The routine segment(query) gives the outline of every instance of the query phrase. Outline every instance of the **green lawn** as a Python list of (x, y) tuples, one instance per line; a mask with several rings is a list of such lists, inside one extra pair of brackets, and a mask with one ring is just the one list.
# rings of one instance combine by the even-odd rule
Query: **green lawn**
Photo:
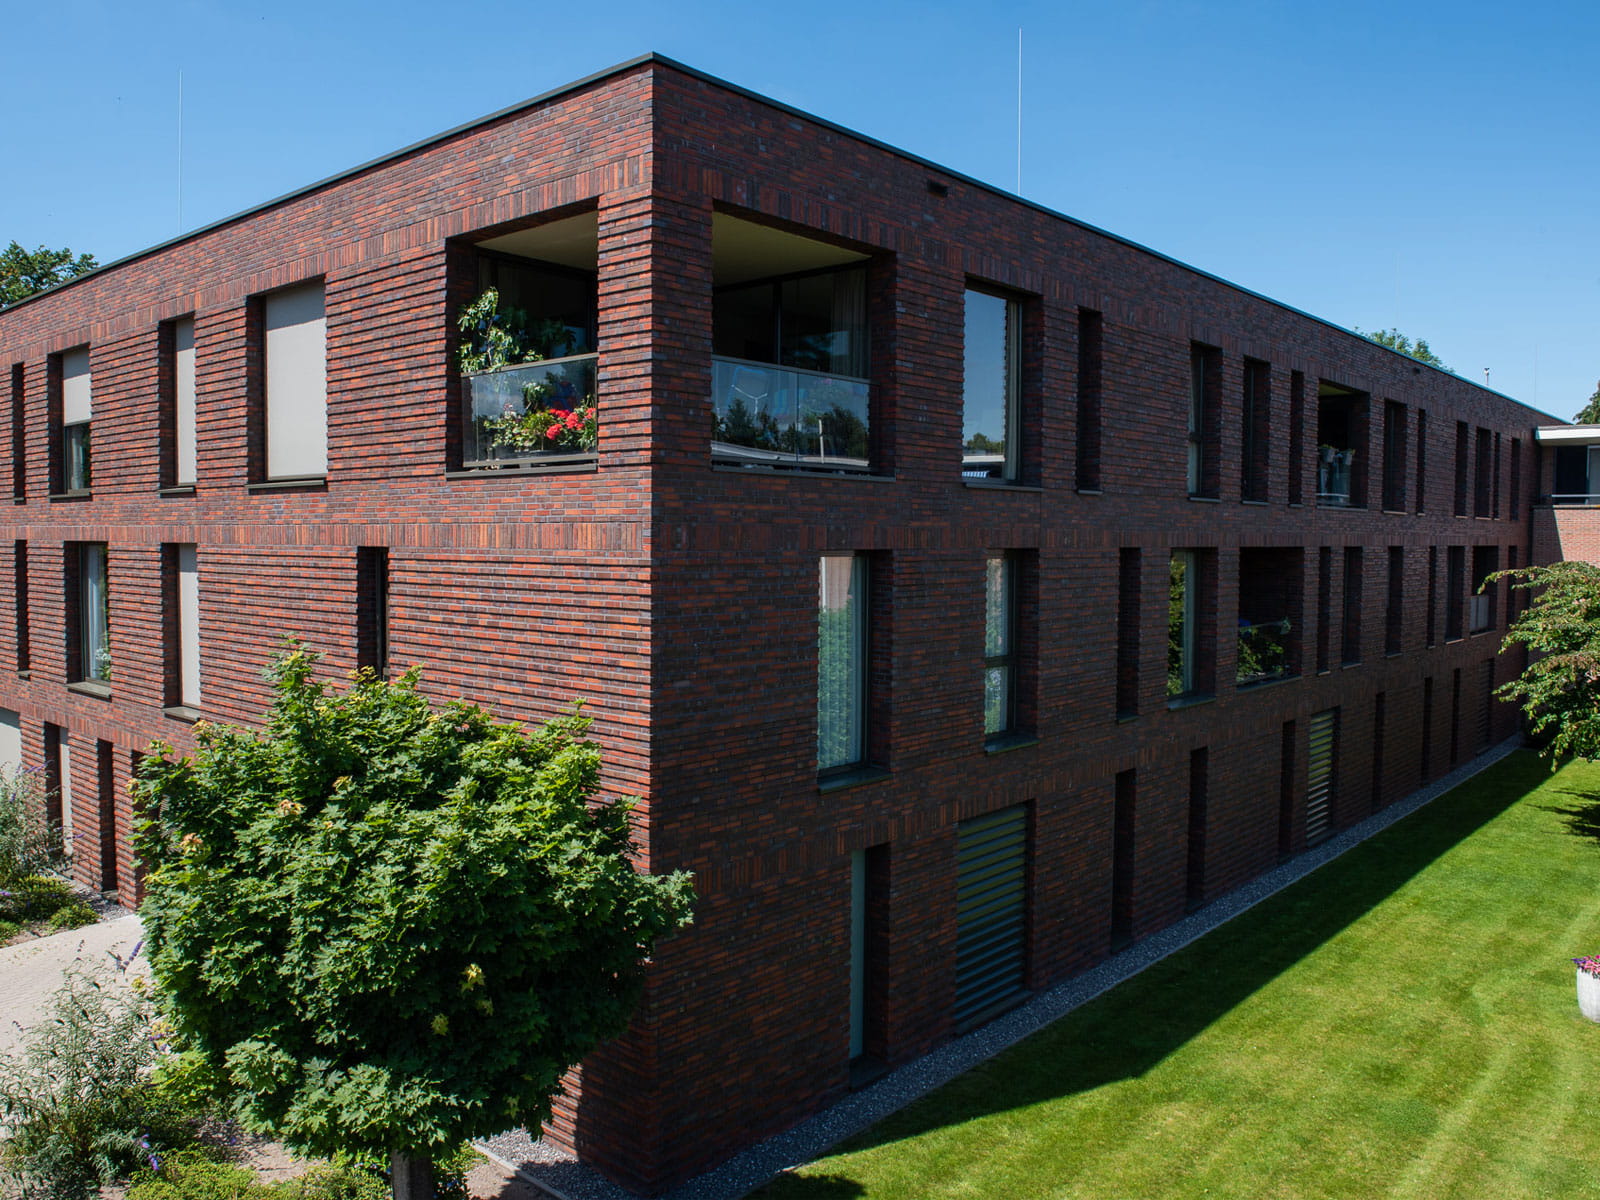
[(1579, 763), (1554, 774), (1533, 754), (1521, 751), (1294, 886), (792, 1176), (773, 1182), (761, 1197), (1086, 1198), (1244, 1197), (1466, 1200), (1600, 1196), (1600, 1028), (1577, 1013), (1570, 957), (1600, 949), (1600, 767)]

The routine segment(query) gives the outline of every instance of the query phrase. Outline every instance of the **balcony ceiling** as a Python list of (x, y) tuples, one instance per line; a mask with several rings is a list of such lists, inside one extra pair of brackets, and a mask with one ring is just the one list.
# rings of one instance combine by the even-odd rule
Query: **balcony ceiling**
[(485, 240), (479, 244), (484, 248), (587, 271), (595, 271), (597, 264), (597, 213), (589, 212)]
[(713, 285), (720, 287), (766, 278), (817, 270), (865, 261), (867, 255), (724, 214), (713, 214), (712, 231), (713, 253)]

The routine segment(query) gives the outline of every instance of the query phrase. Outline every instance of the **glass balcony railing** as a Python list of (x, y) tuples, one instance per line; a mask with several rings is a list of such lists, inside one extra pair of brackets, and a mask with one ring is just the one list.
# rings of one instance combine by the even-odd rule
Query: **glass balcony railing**
[(1322, 447), (1317, 466), (1317, 503), (1322, 506), (1343, 507), (1350, 505), (1352, 471), (1354, 451)]
[(485, 467), (592, 457), (596, 451), (598, 431), (596, 405), (597, 355), (589, 354), (524, 364), (462, 377), (464, 419), (463, 466)]
[(748, 466), (762, 465), (863, 472), (869, 470), (869, 385), (866, 380), (746, 360), (713, 357), (713, 460)]
[(1239, 687), (1288, 677), (1291, 673), (1291, 622), (1286, 618), (1278, 621), (1251, 623), (1241, 622), (1238, 628), (1238, 650), (1236, 680)]

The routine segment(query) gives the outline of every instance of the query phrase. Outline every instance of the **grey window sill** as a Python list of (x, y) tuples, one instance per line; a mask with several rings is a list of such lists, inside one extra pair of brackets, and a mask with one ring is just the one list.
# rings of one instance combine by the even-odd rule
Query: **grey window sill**
[(84, 681), (73, 681), (66, 684), (67, 691), (90, 696), (102, 699), (110, 699), (113, 693), (110, 685), (97, 681), (82, 680)]
[(1206, 504), (1221, 504), (1220, 497), (1206, 496), (1193, 494), (1189, 494), (1187, 498), (1190, 502)]
[(598, 454), (565, 457), (543, 461), (536, 460), (467, 466), (445, 472), (445, 479), (487, 479), (524, 477), (532, 475), (594, 472), (598, 470)]
[(1019, 493), (1043, 493), (1043, 487), (1002, 480), (962, 479), (961, 481), (965, 487), (977, 490), (992, 490)]
[(161, 710), (165, 716), (188, 723), (192, 723), (199, 720), (202, 714), (198, 710), (185, 706), (177, 705), (165, 707)]
[(997, 755), (1039, 744), (1039, 738), (1031, 733), (1013, 732), (989, 738), (984, 742), (984, 750), (987, 755)]
[(325, 490), (328, 482), (324, 476), (267, 480), (247, 485), (247, 492), (251, 494), (287, 490)]
[(1267, 689), (1297, 681), (1301, 676), (1297, 673), (1273, 678), (1244, 683), (1236, 683), (1236, 692), (1253, 692), (1259, 690)]
[(867, 471), (834, 471), (779, 467), (759, 464), (738, 464), (713, 461), (710, 468), (716, 472), (750, 475), (772, 476), (796, 479), (842, 480), (881, 483), (894, 483), (897, 476)]
[(194, 496), (196, 488), (194, 484), (187, 484), (158, 488), (158, 495), (164, 497), (171, 497)]
[(1167, 704), (1168, 711), (1175, 711), (1207, 704), (1214, 703), (1216, 699), (1215, 694), (1205, 693), (1193, 693), (1168, 699)]
[(817, 786), (819, 793), (828, 793), (847, 789), (853, 787), (888, 780), (892, 774), (884, 767), (868, 764), (818, 777)]
[(77, 489), (63, 492), (48, 494), (48, 500), (52, 502), (65, 501), (77, 501), (88, 500), (92, 498), (92, 491), (88, 489)]

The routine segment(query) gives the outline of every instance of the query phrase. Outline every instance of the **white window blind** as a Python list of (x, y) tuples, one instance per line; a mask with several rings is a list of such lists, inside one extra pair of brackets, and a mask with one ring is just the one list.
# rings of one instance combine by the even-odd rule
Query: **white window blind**
[(181, 544), (177, 546), (180, 703), (187, 707), (198, 707), (201, 702), (198, 575), (196, 546), (192, 544)]
[(20, 771), (22, 764), (22, 752), (20, 714), (15, 711), (7, 709), (0, 709), (0, 768), (9, 773)]
[(176, 470), (174, 482), (179, 485), (192, 485), (196, 478), (196, 449), (195, 430), (196, 408), (194, 336), (194, 319), (176, 321), (174, 330), (175, 342)]
[(282, 479), (325, 476), (327, 469), (326, 374), (324, 288), (321, 282), (268, 295), (265, 301), (266, 411), (267, 478)]
[(62, 380), (62, 424), (66, 426), (90, 421), (92, 413), (91, 379), (88, 348), (83, 348), (63, 354), (61, 358)]

